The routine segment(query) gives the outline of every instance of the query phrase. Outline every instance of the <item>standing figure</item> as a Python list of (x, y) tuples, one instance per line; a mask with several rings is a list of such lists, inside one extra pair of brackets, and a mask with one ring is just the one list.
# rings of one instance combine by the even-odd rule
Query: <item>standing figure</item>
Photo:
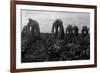
[(88, 32), (88, 30), (89, 30), (87, 26), (83, 26), (82, 30), (82, 34), (81, 43), (82, 47), (85, 49), (90, 46), (90, 36)]
[(21, 46), (22, 58), (24, 58), (27, 52), (31, 47), (33, 42), (35, 43), (36, 41), (40, 39), (40, 30), (38, 22), (34, 20), (30, 19), (29, 20), (29, 21), (27, 25), (25, 26), (24, 27), (21, 33)]
[(82, 31), (82, 35), (84, 38), (87, 34), (88, 36), (88, 32), (89, 28), (86, 26), (83, 26)]
[(34, 20), (30, 19), (29, 18), (28, 26), (27, 24), (29, 31), (29, 35), (31, 40), (39, 40), (40, 38), (40, 30), (38, 22)]
[(79, 34), (78, 30), (79, 32), (79, 30), (78, 26), (74, 26), (73, 29), (73, 35), (77, 37)]
[(52, 33), (54, 38), (57, 39), (64, 39), (64, 30), (63, 23), (61, 19), (57, 19), (53, 24), (52, 29)]
[(66, 29), (66, 38), (69, 37), (73, 37), (73, 29), (72, 25), (68, 25)]
[(74, 26), (73, 29), (73, 43), (77, 45), (80, 43), (80, 40), (79, 37), (80, 39), (79, 34), (79, 30), (78, 26)]
[(82, 53), (81, 58), (90, 59), (90, 41), (89, 28), (87, 26), (83, 26), (82, 28), (82, 32), (81, 36), (82, 34), (81, 42), (82, 50), (81, 55)]
[(65, 35), (66, 45), (68, 43), (72, 43), (73, 41), (73, 29), (72, 25), (68, 25), (66, 29), (66, 37)]

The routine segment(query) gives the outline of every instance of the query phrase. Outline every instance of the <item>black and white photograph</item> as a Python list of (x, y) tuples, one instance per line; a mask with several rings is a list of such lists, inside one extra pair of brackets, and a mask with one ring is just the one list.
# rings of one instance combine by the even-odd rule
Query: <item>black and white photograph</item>
[(34, 2), (26, 1), (14, 1), (16, 2), (12, 2), (11, 23), (11, 68), (12, 72), (22, 72), (35, 71), (54, 70), (66, 69), (83, 68), (96, 67), (97, 63), (96, 61), (97, 59), (96, 40), (97, 42), (96, 35), (97, 35), (96, 30), (96, 6), (88, 5), (67, 4), (57, 3)]
[(77, 12), (65, 11), (61, 11), (37, 10), (22, 9), (21, 12), (21, 47), (21, 63), (40, 62), (45, 62), (62, 61), (66, 61), (83, 60), (89, 60), (90, 58), (90, 13), (88, 12)]

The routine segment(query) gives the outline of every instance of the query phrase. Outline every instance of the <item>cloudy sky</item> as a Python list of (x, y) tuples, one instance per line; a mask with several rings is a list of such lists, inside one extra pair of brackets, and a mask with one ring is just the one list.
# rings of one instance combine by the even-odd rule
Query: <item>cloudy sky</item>
[(81, 32), (82, 26), (86, 25), (87, 26), (89, 27), (90, 23), (90, 14), (89, 13), (75, 12), (63, 12), (57, 11), (59, 12), (49, 11), (41, 11), (27, 10), (22, 10), (21, 13), (22, 23), (21, 21), (22, 29), (26, 24), (27, 26), (28, 20), (29, 18), (33, 18), (32, 19), (37, 21), (39, 24), (40, 28), (40, 32), (43, 32), (48, 33), (49, 32), (50, 34), (52, 27), (52, 25), (56, 19), (60, 19), (63, 21), (64, 31), (66, 27), (70, 24), (72, 24), (72, 26), (77, 25), (79, 28), (79, 32)]

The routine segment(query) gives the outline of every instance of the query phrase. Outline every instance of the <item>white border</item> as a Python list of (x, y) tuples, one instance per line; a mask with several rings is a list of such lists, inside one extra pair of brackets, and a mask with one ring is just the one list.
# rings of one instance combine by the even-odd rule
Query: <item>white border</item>
[[(66, 66), (81, 65), (94, 64), (94, 10), (92, 9), (79, 8), (75, 8), (63, 7), (57, 7), (43, 6), (28, 5), (16, 5), (16, 67), (17, 69), (28, 68), (32, 68), (47, 67), (62, 66)], [(42, 62), (36, 63), (21, 63), (21, 21), (20, 14), (21, 16), (20, 12), (21, 14), (21, 9), (27, 9), (31, 10), (29, 9), (34, 10), (42, 10), (57, 11), (63, 11), (78, 12), (89, 12), (90, 14), (90, 60), (79, 60), (81, 61), (77, 60), (79, 61), (67, 61), (53, 62), (44, 62), (40, 63)]]

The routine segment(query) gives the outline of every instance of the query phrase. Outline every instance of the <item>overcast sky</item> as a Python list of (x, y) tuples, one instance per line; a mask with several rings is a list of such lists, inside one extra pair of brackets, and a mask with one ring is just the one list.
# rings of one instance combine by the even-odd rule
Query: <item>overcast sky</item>
[(72, 24), (72, 26), (77, 25), (79, 28), (79, 33), (81, 30), (83, 25), (84, 26), (85, 25), (89, 27), (90, 23), (90, 14), (85, 12), (86, 13), (79, 12), (75, 13), (77, 12), (61, 12), (57, 11), (59, 12), (45, 11), (41, 11), (27, 10), (22, 10), (21, 12), (22, 18), (21, 16), (22, 20), (22, 24), (21, 22), (22, 26), (22, 29), (26, 24), (27, 26), (28, 20), (29, 18), (33, 18), (32, 19), (37, 21), (39, 24), (40, 28), (40, 32), (48, 33), (49, 32), (50, 34), (52, 27), (52, 25), (56, 19), (60, 19), (63, 21), (64, 31), (66, 27), (70, 24)]

